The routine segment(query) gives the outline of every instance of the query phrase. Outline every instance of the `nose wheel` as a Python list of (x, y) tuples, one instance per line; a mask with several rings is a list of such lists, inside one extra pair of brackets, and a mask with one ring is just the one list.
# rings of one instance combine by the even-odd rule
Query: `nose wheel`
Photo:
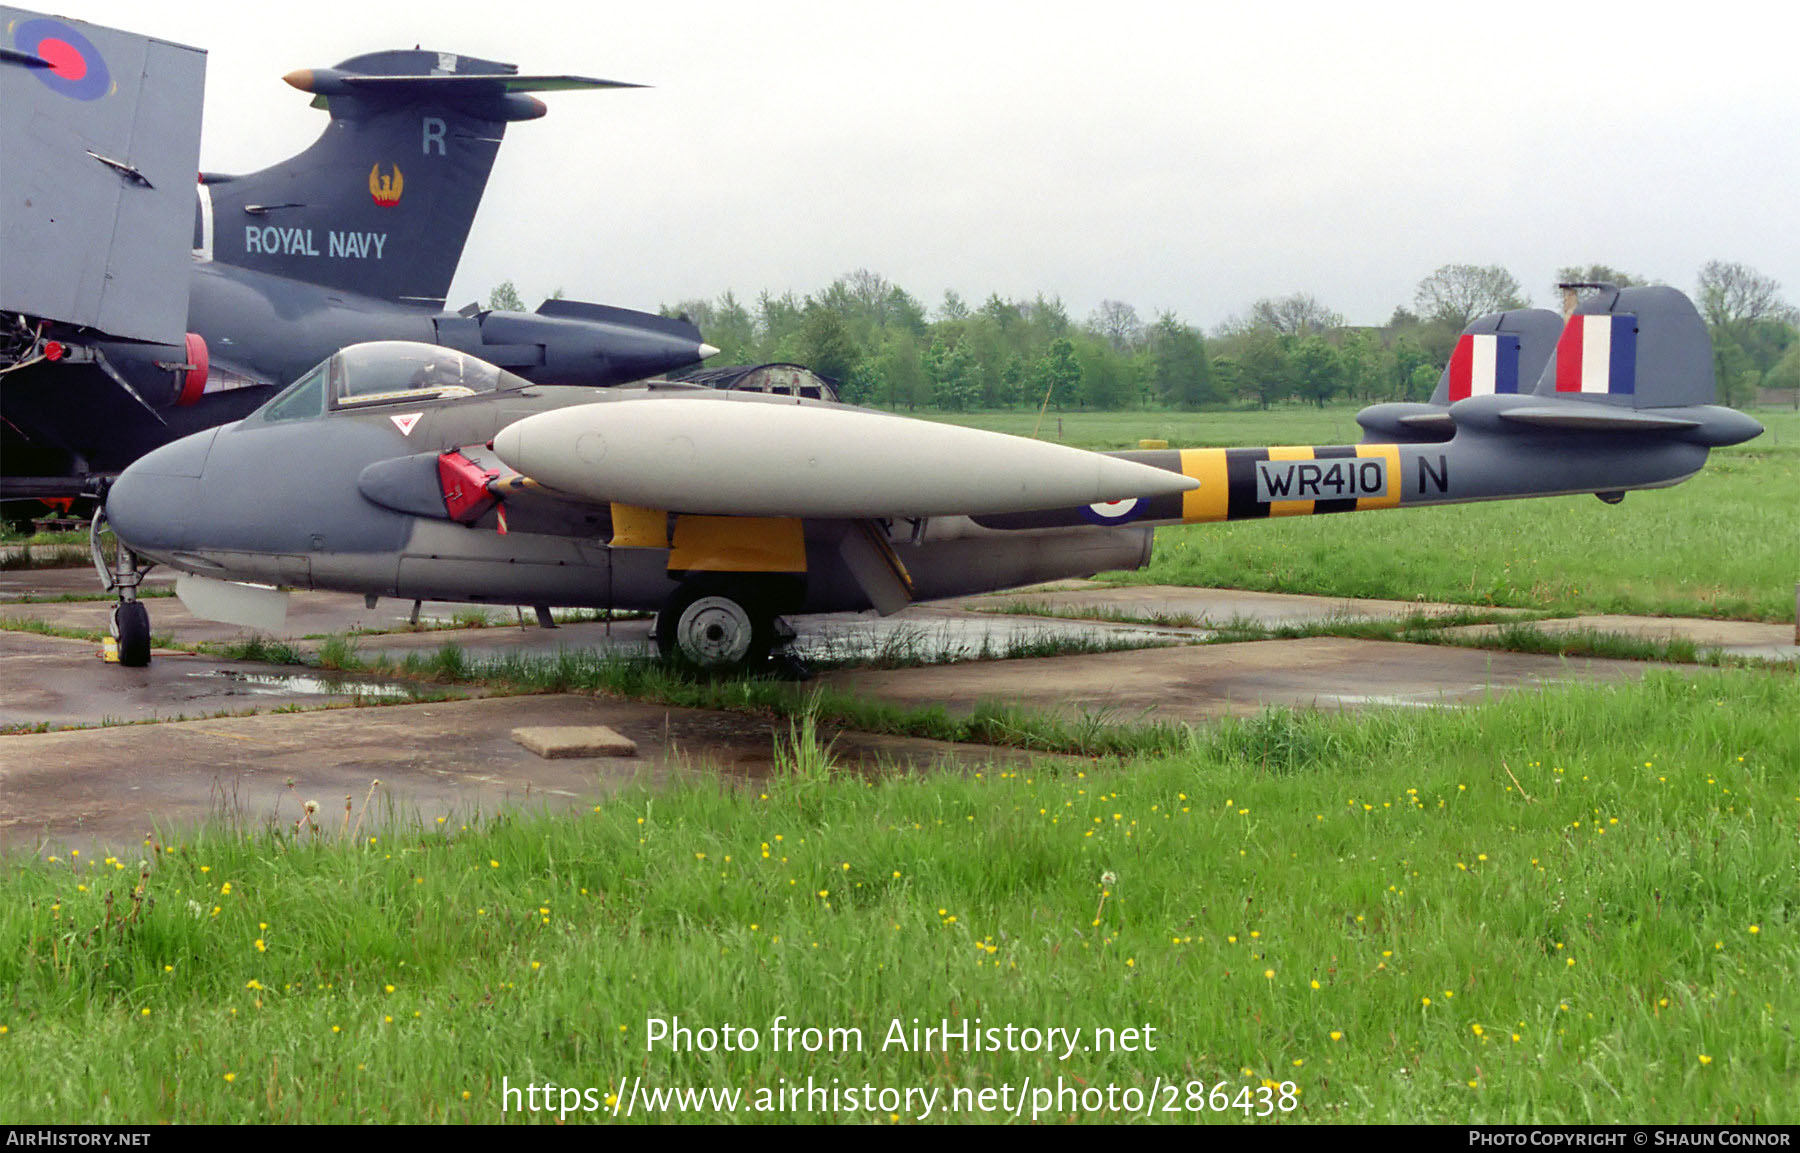
[(112, 613), (110, 631), (117, 643), (118, 663), (127, 667), (146, 667), (151, 661), (151, 632), (147, 609), (137, 598), (138, 587), (151, 565), (142, 563), (108, 528), (103, 502), (92, 519), (90, 530), (90, 546), (96, 569), (106, 590), (118, 593), (119, 599)]
[(117, 639), (119, 664), (128, 667), (145, 667), (150, 663), (151, 633), (148, 614), (142, 602), (135, 600), (120, 601), (115, 607), (112, 616), (112, 634)]

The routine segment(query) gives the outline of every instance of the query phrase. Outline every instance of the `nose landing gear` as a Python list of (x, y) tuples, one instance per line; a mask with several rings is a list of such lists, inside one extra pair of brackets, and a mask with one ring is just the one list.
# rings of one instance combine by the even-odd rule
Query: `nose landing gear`
[(151, 635), (147, 610), (140, 600), (122, 600), (115, 606), (112, 616), (112, 634), (117, 639), (119, 664), (128, 667), (145, 667), (150, 663)]
[[(90, 526), (90, 550), (105, 590), (117, 593), (119, 598), (111, 617), (111, 632), (117, 643), (118, 663), (127, 667), (146, 667), (151, 661), (151, 631), (147, 610), (137, 596), (138, 586), (152, 565), (143, 563), (108, 528), (103, 503), (96, 511)], [(112, 537), (110, 557), (105, 537)]]

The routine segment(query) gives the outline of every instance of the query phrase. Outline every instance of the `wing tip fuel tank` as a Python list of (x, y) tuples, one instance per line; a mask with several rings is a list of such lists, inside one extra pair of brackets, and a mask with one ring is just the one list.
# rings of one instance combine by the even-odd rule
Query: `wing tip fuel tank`
[(1061, 445), (860, 409), (740, 401), (734, 397), (688, 397), (598, 402), (530, 416), (498, 432), (494, 450), (507, 465), (549, 487), (590, 499), (712, 515), (853, 518), (999, 514), (1172, 494), (1191, 490), (1199, 483), (1178, 473)]

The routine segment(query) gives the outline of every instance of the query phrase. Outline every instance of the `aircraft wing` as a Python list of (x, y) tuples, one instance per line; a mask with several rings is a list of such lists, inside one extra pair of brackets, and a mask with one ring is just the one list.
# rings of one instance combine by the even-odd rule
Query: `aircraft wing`
[(398, 94), (429, 89), (439, 93), (455, 96), (495, 95), (500, 93), (605, 89), (623, 89), (645, 87), (638, 84), (578, 76), (536, 76), (509, 74), (463, 74), (458, 75), (406, 76), (342, 76), (337, 80), (349, 91), (378, 91)]
[(147, 37), (11, 8), (0, 8), (0, 239), (6, 266), (0, 281), (0, 310), (96, 329), (116, 337), (180, 345), (186, 328), (205, 59), (202, 51)]

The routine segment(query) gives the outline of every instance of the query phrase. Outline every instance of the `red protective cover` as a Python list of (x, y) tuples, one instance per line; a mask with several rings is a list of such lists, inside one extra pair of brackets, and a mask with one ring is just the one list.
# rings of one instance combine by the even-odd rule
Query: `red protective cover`
[(487, 483), (500, 475), (498, 470), (485, 470), (457, 450), (440, 454), (438, 464), (441, 488), (449, 518), (460, 523), (473, 524), (498, 503), (496, 498), (487, 490)]
[(175, 404), (181, 407), (190, 406), (198, 401), (204, 393), (209, 373), (209, 353), (205, 340), (198, 333), (188, 332), (185, 338), (185, 349), (188, 361), (193, 367), (182, 374), (180, 387)]

